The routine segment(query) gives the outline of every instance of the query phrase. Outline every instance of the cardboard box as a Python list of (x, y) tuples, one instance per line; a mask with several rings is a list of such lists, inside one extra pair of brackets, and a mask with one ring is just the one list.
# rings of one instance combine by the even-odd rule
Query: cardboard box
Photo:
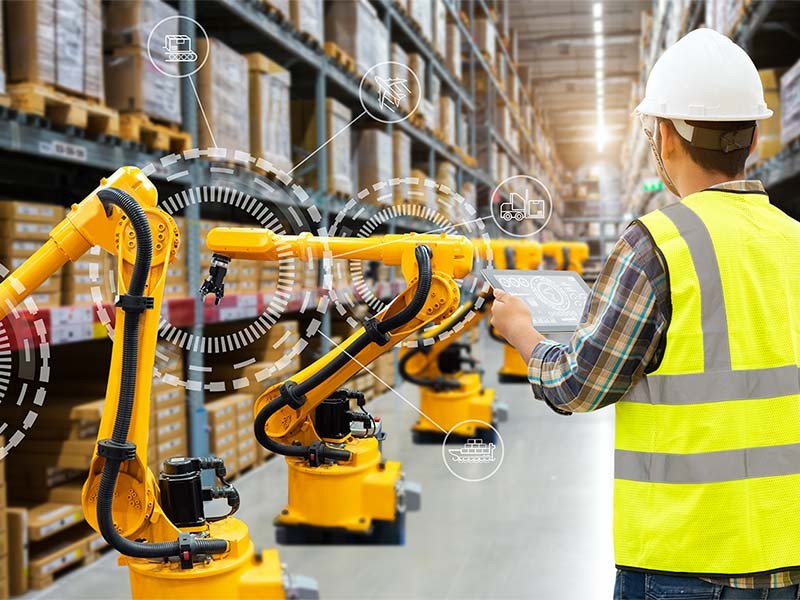
[(447, 11), (445, 6), (443, 0), (431, 0), (432, 4), (432, 31), (433, 37), (432, 41), (434, 49), (440, 56), (445, 56), (447, 51)]
[(10, 82), (30, 82), (56, 84), (56, 8), (53, 0), (6, 0), (4, 4), (6, 21), (5, 25), (8, 32), (14, 32), (7, 40), (8, 62), (8, 77)]
[(47, 546), (35, 549), (32, 543), (30, 550), (29, 573), (33, 587), (41, 586), (47, 583), (52, 575), (67, 566), (83, 559), (88, 551), (88, 545), (100, 536), (87, 525), (78, 525), (60, 533), (47, 542)]
[[(141, 48), (146, 48), (148, 37), (159, 22), (178, 15), (178, 11), (166, 3), (159, 0), (115, 0), (107, 4), (106, 11), (106, 24), (103, 43), (107, 49), (134, 46)], [(169, 34), (178, 34), (179, 19), (171, 19), (160, 25), (158, 32), (162, 38)]]
[(51, 223), (43, 223), (13, 220), (0, 220), (0, 234), (2, 242), (6, 244), (12, 240), (33, 240), (41, 242), (46, 242), (49, 238), (49, 234), (53, 226)]
[[(328, 4), (325, 17), (325, 39), (336, 44), (354, 59), (358, 73), (364, 74), (375, 66), (388, 61), (388, 32), (378, 17), (376, 10), (368, 0), (338, 0)], [(370, 78), (378, 75), (386, 77), (388, 72), (371, 71)]]
[(384, 188), (373, 192), (373, 185), (384, 183), (388, 184), (393, 174), (392, 145), (392, 137), (382, 129), (370, 128), (361, 130), (356, 133), (356, 140), (355, 161), (358, 166), (358, 184), (359, 196), (366, 190), (369, 194), (363, 198), (373, 204), (392, 204), (392, 190)]
[[(350, 196), (353, 192), (353, 180), (351, 174), (351, 129), (346, 127), (352, 119), (350, 108), (329, 97), (326, 101), (326, 139), (334, 139), (326, 147), (328, 174), (328, 193), (333, 194), (338, 193)], [(315, 151), (319, 146), (316, 135), (315, 101), (292, 101), (292, 136), (294, 143), (309, 152)], [(316, 170), (312, 170), (308, 177), (310, 187), (317, 188)], [(333, 137), (337, 132), (342, 132), (334, 138)]]
[(86, 49), (86, 22), (84, 14), (85, 0), (55, 0), (56, 12), (56, 83), (58, 87), (66, 91), (80, 94), (84, 93), (84, 80)]
[(455, 102), (448, 96), (443, 95), (439, 97), (439, 128), (443, 134), (447, 144), (455, 146), (456, 140)]
[[(158, 121), (177, 124), (181, 124), (181, 80), (176, 77), (170, 77), (158, 71), (148, 57), (146, 48), (134, 46), (114, 49), (105, 59), (106, 86), (105, 92), (108, 105), (122, 112), (141, 112)], [(159, 60), (158, 66), (166, 72), (176, 75), (180, 73), (178, 64)]]
[(764, 95), (767, 105), (773, 112), (772, 117), (758, 122), (758, 136), (755, 151), (752, 158), (759, 162), (766, 160), (779, 153), (782, 147), (781, 133), (782, 113), (781, 95), (779, 89), (780, 75), (783, 70), (773, 69), (766, 69), (759, 72), (764, 90)]
[(29, 573), (28, 556), (28, 549), (29, 545), (28, 536), (27, 509), (20, 507), (8, 507), (7, 512), (8, 550), (8, 575), (9, 591), (12, 596), (23, 594), (28, 590), (28, 577)]
[(208, 40), (204, 38), (197, 40), (197, 54), (203, 57), (208, 51), (208, 57), (204, 66), (197, 74), (197, 90), (209, 121), (209, 125), (214, 134), (213, 140), (206, 126), (199, 128), (200, 148), (217, 147), (249, 152), (250, 137), (248, 113), (249, 109), (248, 78), (248, 60), (215, 38)]
[[(403, 132), (396, 129), (392, 131), (393, 157), (393, 178), (404, 179), (410, 177), (411, 169), (411, 140), (409, 136)], [(395, 204), (400, 203), (405, 201), (409, 187), (407, 182), (402, 182), (393, 186)]]
[(495, 62), (495, 48), (496, 44), (495, 33), (495, 29), (493, 24), (489, 19), (478, 17), (474, 21), (474, 39), (479, 48), (486, 57), (489, 63), (493, 65)]
[(462, 76), (461, 34), (457, 23), (448, 23), (446, 27), (446, 48), (444, 54), (446, 67), (459, 81)]
[(103, 31), (101, 0), (85, 0), (85, 38), (83, 84), (83, 93), (88, 97), (104, 101), (105, 97), (103, 51), (102, 39)]
[(323, 5), (322, 0), (289, 0), (289, 15), (292, 25), (298, 30), (305, 33), (318, 43), (322, 42), (324, 33), (323, 18)]
[(785, 73), (781, 76), (780, 81), (781, 111), (781, 141), (784, 146), (788, 145), (800, 136), (800, 61), (798, 61)]
[(41, 540), (83, 521), (83, 513), (80, 505), (47, 502), (28, 508), (28, 536), (31, 541)]
[(433, 18), (433, 7), (432, 0), (408, 0), (408, 11), (411, 18), (418, 26), (422, 32), (422, 36), (429, 42), (433, 42), (433, 28), (432, 24)]
[(24, 222), (45, 223), (50, 224), (51, 228), (63, 220), (66, 212), (63, 207), (53, 204), (12, 200), (5, 200), (0, 200), (0, 219)]
[(266, 159), (279, 169), (289, 171), (292, 167), (290, 120), (291, 116), (289, 91), (291, 83), (290, 72), (260, 53), (246, 54), (249, 70), (250, 143), (252, 155)]

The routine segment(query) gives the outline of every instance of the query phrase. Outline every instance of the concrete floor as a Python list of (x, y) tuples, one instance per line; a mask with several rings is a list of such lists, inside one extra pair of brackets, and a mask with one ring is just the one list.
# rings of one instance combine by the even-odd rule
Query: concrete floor
[[(416, 417), (415, 411), (391, 391), (370, 403), (371, 412), (382, 417), (389, 436), (384, 447), (384, 456), (402, 461), (407, 478), (423, 484), (422, 511), (408, 514), (405, 547), (281, 547), (281, 555), (291, 572), (316, 577), (323, 599), (381, 598), (412, 599), (507, 599), (566, 600), (611, 599), (614, 574), (611, 534), (613, 455), (613, 414), (610, 409), (592, 415), (558, 416), (532, 398), (526, 385), (497, 385), (495, 374), (502, 356), (498, 345), (488, 340), (482, 344), (487, 386), (495, 385), (498, 397), (509, 404), (510, 420), (499, 427), (505, 447), (503, 464), (494, 476), (480, 483), (461, 482), (446, 470), (439, 445), (416, 446), (411, 443), (409, 429)], [(274, 546), (273, 518), (286, 502), (286, 468), (283, 460), (275, 459), (236, 481), (243, 500), (238, 516), (247, 523), (257, 547)], [(116, 557), (110, 553), (89, 566), (62, 577), (50, 589), (26, 595), (25, 599), (71, 600), (128, 598), (129, 588), (126, 572), (116, 565)], [(419, 394), (414, 386), (402, 385), (396, 390), (409, 401), (416, 402)]]

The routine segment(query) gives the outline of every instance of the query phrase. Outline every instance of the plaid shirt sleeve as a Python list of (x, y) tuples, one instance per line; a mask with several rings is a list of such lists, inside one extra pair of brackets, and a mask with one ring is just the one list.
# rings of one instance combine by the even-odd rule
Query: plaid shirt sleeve
[(634, 223), (617, 243), (595, 284), (587, 304), (582, 322), (568, 344), (545, 340), (535, 347), (529, 361), (528, 375), (535, 397), (543, 400), (558, 413), (587, 412), (604, 407), (621, 399), (644, 374), (657, 366), (663, 348), (662, 339), (670, 317), (669, 290), (664, 268), (650, 237), (641, 225)]

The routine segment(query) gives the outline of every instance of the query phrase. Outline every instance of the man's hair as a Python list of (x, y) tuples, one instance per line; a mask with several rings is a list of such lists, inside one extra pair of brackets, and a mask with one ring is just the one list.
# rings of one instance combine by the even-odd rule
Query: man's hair
[[(726, 153), (721, 151), (699, 148), (694, 146), (677, 132), (671, 120), (659, 118), (658, 123), (665, 122), (679, 139), (682, 146), (694, 162), (706, 170), (721, 173), (732, 178), (744, 172), (745, 164), (750, 152), (749, 147), (739, 149)], [(755, 126), (755, 121), (743, 122), (734, 122), (722, 121), (718, 122), (704, 121), (686, 121), (690, 126), (723, 131), (735, 131)]]

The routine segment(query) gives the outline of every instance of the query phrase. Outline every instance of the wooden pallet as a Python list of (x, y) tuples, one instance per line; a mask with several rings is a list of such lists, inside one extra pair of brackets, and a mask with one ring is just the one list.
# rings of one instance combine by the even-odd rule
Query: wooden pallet
[(173, 153), (179, 153), (192, 147), (191, 135), (180, 130), (176, 125), (159, 123), (154, 121), (147, 115), (143, 113), (122, 113), (119, 118), (120, 129), (119, 134), (121, 138), (134, 141), (143, 145), (149, 149)]
[(91, 135), (119, 136), (119, 115), (117, 111), (94, 100), (77, 97), (57, 90), (50, 85), (33, 83), (9, 84), (8, 91), (12, 107), (18, 111), (46, 118), (59, 127), (75, 127), (84, 130)]
[(298, 35), (302, 41), (314, 49), (321, 50), (322, 48), (318, 39), (308, 32), (304, 31), (297, 31)]
[(269, 15), (279, 22), (284, 22), (288, 21), (288, 16), (279, 8), (272, 3), (267, 0), (258, 0), (261, 11)]
[(104, 544), (97, 544), (98, 540), (102, 540), (98, 534), (92, 534), (67, 554), (63, 555), (53, 566), (49, 573), (35, 577), (31, 576), (29, 580), (29, 587), (35, 590), (42, 590), (52, 586), (56, 580), (78, 568), (92, 563), (102, 556), (110, 547)]
[(331, 58), (344, 70), (353, 74), (357, 73), (355, 60), (346, 52), (333, 42), (328, 41), (324, 43), (324, 53)]

